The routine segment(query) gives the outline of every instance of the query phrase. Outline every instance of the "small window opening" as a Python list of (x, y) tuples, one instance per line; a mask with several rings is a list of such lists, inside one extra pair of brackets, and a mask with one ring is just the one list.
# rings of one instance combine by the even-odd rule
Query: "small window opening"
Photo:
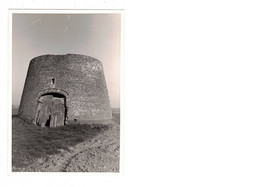
[(75, 123), (77, 120), (78, 119), (74, 119)]
[(55, 79), (53, 77), (51, 83), (54, 84), (55, 84)]

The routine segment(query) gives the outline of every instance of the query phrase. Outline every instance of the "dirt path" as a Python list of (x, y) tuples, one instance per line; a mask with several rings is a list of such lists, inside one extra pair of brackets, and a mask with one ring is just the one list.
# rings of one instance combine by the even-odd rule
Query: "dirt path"
[(13, 168), (13, 171), (18, 171), (41, 172), (119, 172), (119, 165), (120, 147), (119, 143), (120, 137), (119, 129), (119, 125), (116, 121), (114, 124), (109, 125), (109, 129), (99, 134), (92, 139), (78, 144), (69, 148), (69, 151), (61, 149), (60, 153), (48, 156), (47, 158), (40, 158), (34, 162), (30, 165), (24, 168)]

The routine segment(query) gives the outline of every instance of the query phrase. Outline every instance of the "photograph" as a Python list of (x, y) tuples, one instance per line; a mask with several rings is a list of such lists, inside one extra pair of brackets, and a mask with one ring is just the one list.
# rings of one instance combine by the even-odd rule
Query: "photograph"
[(12, 113), (11, 136), (11, 172), (109, 172), (120, 173), (120, 82), (122, 58), (122, 11), (88, 11), (84, 12), (70, 11), (53, 11), (12, 11), (8, 19), (11, 24), (11, 36), (12, 80)]
[(0, 42), (1, 52), (0, 95), (0, 171), (1, 187), (58, 187), (90, 186), (97, 187), (144, 187), (148, 186), (199, 187), (260, 187), (260, 85), (260, 1), (237, 1), (233, 0), (215, 1), (168, 1), (86, 0), (3, 0), (0, 7)]

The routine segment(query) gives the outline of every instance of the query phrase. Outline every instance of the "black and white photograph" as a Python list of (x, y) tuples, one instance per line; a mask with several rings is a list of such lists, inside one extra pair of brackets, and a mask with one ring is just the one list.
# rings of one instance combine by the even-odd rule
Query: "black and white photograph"
[(260, 54), (260, 0), (220, 0), (216, 1), (198, 0), (167, 1), (131, 0), (2, 0), (0, 8), (0, 71), (0, 176), (1, 186), (8, 187), (140, 187), (169, 187), (260, 187), (260, 182)]
[(122, 11), (116, 11), (76, 12), (57, 11), (47, 12), (11, 12), (12, 32), (12, 126), (11, 132), (12, 148), (11, 152), (12, 160), (12, 172), (120, 172), (120, 86), (121, 44)]

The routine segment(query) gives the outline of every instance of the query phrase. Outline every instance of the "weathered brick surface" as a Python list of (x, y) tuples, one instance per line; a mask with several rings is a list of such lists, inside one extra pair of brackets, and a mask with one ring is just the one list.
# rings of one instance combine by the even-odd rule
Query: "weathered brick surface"
[[(61, 93), (66, 97), (67, 117), (68, 123), (97, 123), (112, 119), (112, 115), (104, 73), (102, 63), (98, 60), (92, 57), (82, 55), (70, 54), (65, 55), (45, 55), (37, 57), (31, 60), (28, 70), (18, 114), (20, 117), (30, 122), (34, 120), (37, 107), (37, 100), (42, 94), (49, 93)], [(54, 79), (54, 84), (52, 84), (52, 79)]]

